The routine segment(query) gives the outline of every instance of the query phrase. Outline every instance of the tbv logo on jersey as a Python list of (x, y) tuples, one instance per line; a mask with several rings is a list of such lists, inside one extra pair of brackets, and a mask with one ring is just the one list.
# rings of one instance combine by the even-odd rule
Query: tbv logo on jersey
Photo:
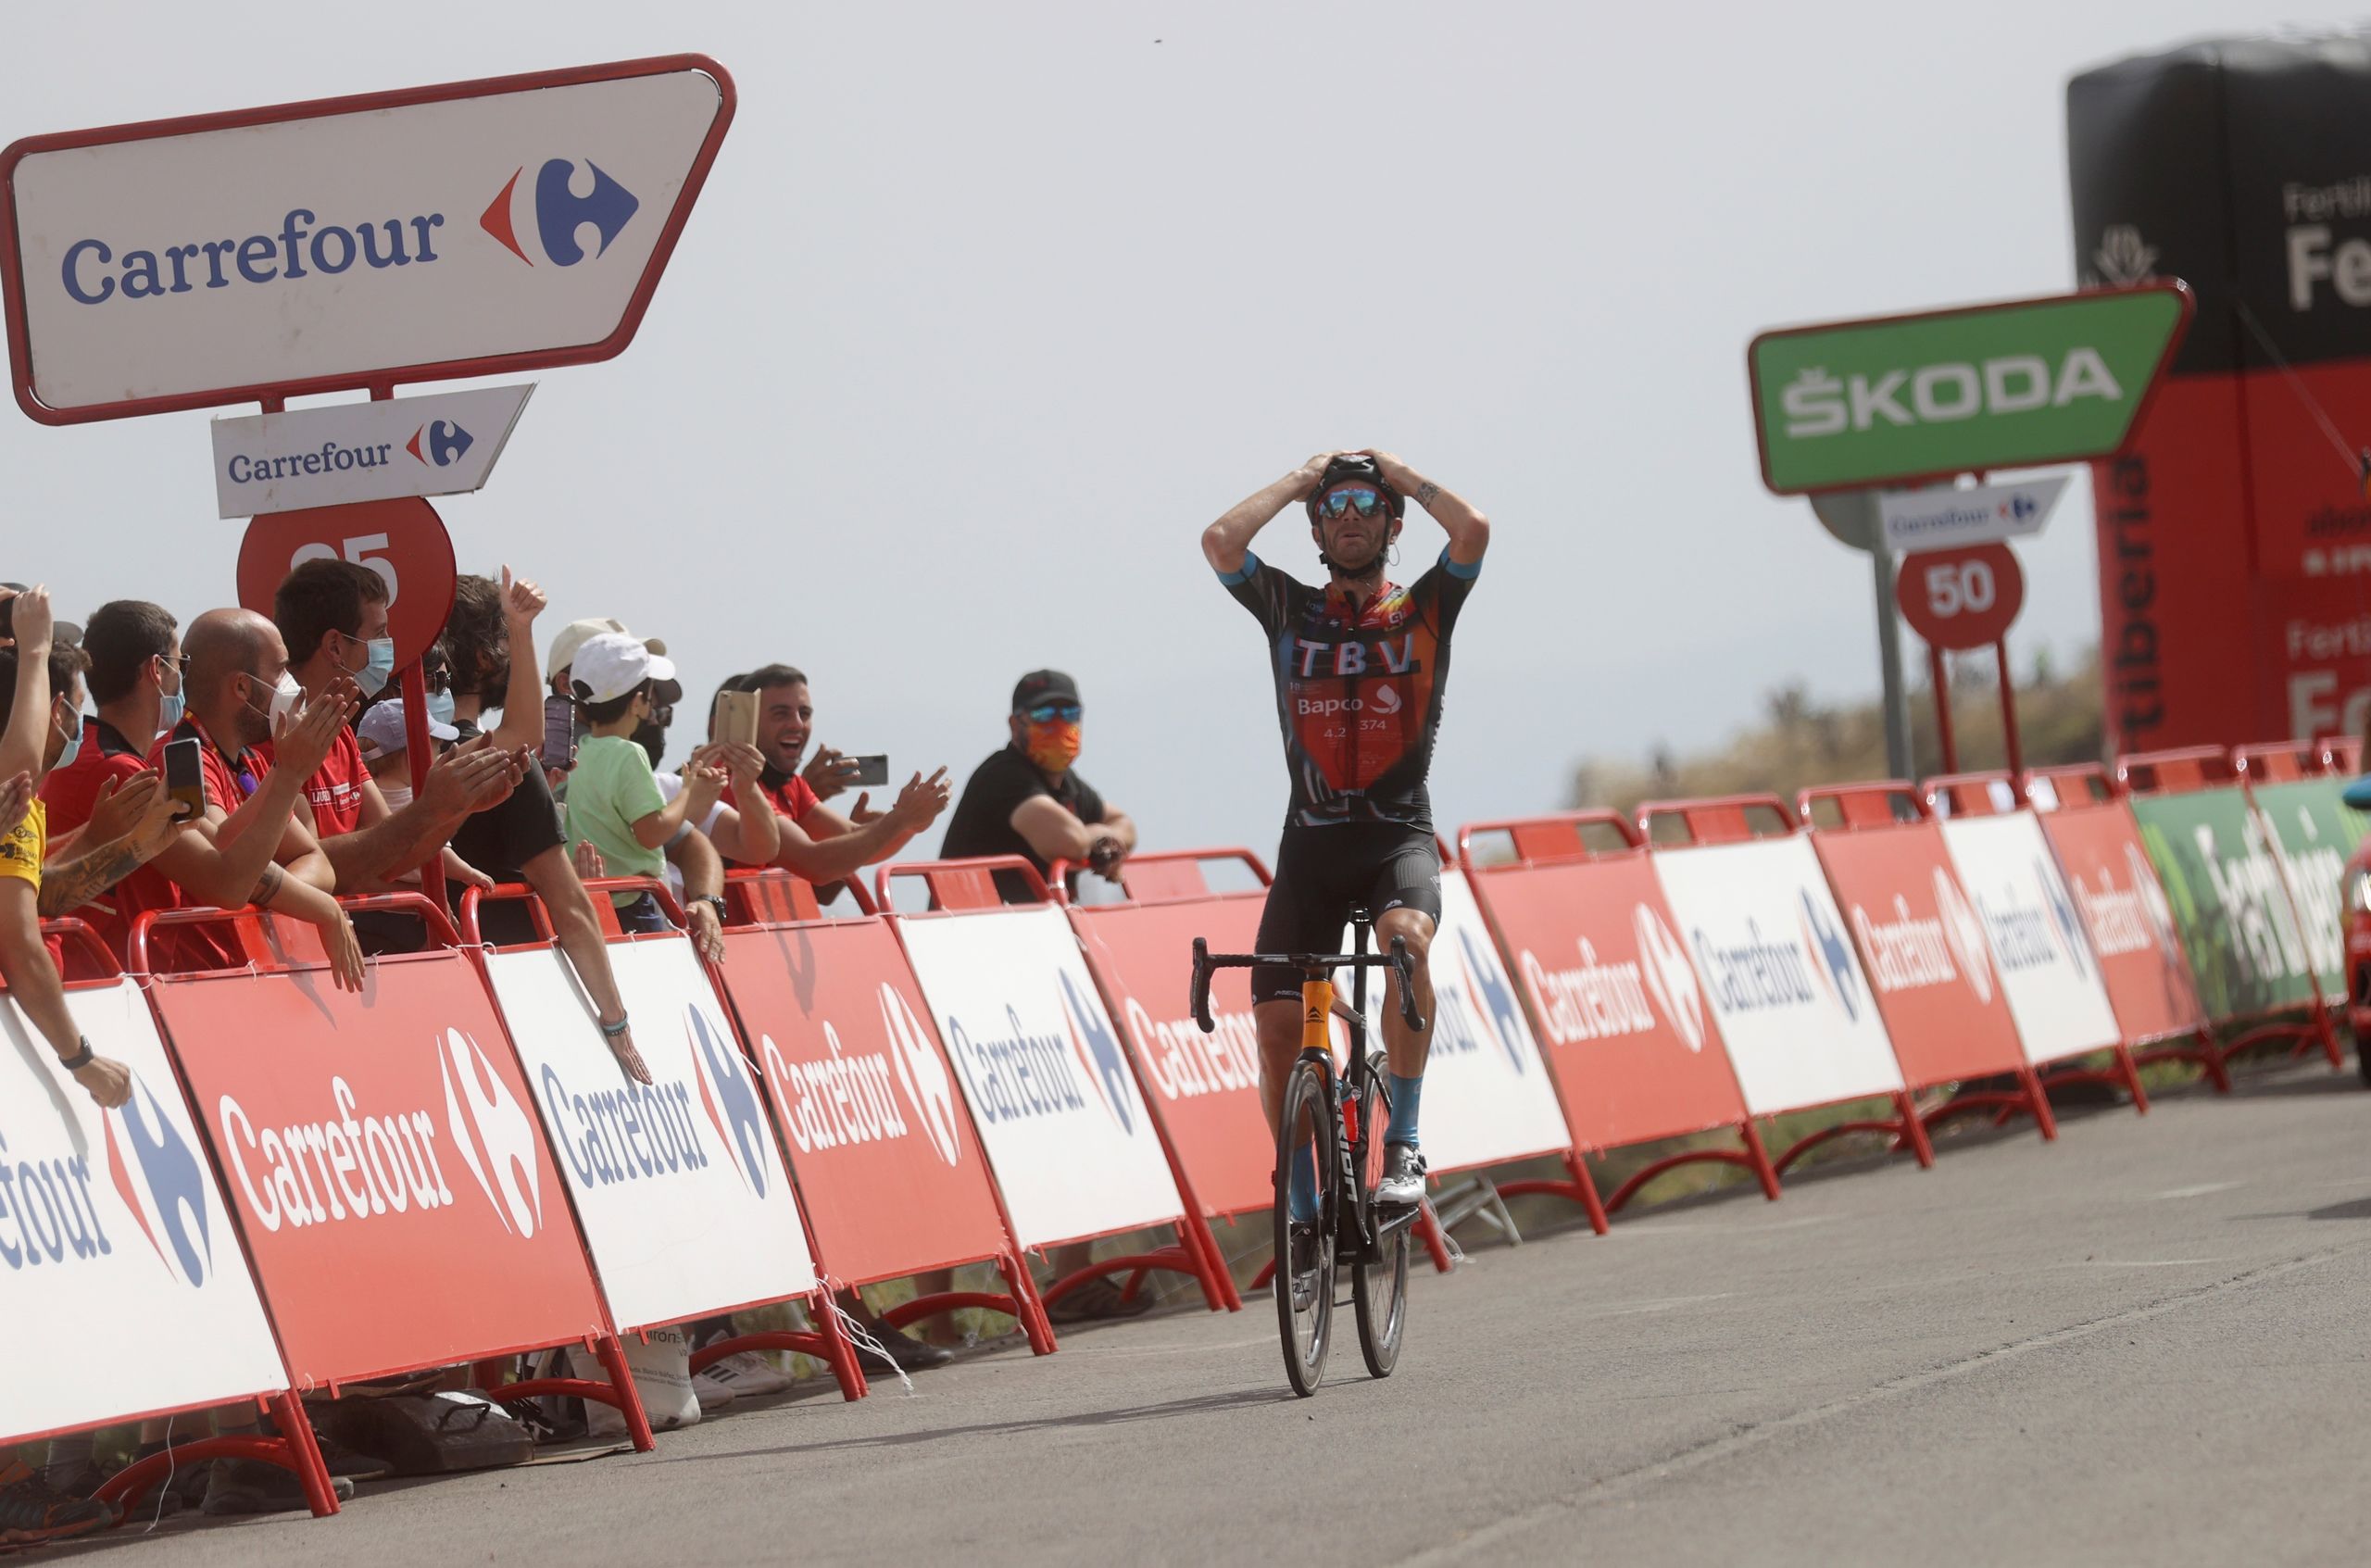
[(1720, 945), (1700, 927), (1691, 929), (1690, 939), (1700, 967), (1717, 1004), (1737, 1013), (1809, 1005), (1824, 993), (1851, 1021), (1858, 1022), (1861, 998), (1849, 943), (1808, 893), (1800, 894), (1798, 919), (1800, 946), (1764, 938), (1757, 920), (1746, 920), (1746, 940), (1733, 945)]
[[(1463, 983), (1461, 990), (1436, 988), (1436, 1028), (1430, 1049), (1455, 1056), (1481, 1051), (1486, 1037), (1503, 1052), (1516, 1074), (1527, 1073), (1526, 1063), (1515, 1042), (1520, 1037), (1521, 1024), (1512, 991), (1490, 955), (1478, 947), (1471, 932), (1461, 928), (1457, 931), (1459, 973)], [(1479, 1018), (1468, 1010), (1468, 1000), (1480, 1009)]]
[[(169, 1273), (189, 1286), (202, 1287), (212, 1275), (211, 1240), (206, 1210), (204, 1167), (136, 1072), (132, 1078), (132, 1097), (122, 1108), (102, 1115), (107, 1178)], [(92, 1198), (93, 1173), (88, 1155), (66, 1142), (56, 1154), (34, 1149), (20, 1128), (15, 1144), (0, 1131), (0, 1263), (12, 1272), (112, 1256), (117, 1249)], [(63, 1133), (68, 1123), (44, 1116), (44, 1126)]]
[(1984, 951), (1984, 928), (1948, 873), (1938, 866), (1932, 875), (1938, 913), (1934, 919), (1913, 916), (1907, 897), (1897, 894), (1889, 918), (1874, 918), (1857, 902), (1849, 917), (1868, 958), (1870, 979), (1879, 992), (1889, 993), (1947, 984), (1963, 977), (1981, 1003), (1989, 1003), (1992, 993), (1991, 969)]
[[(447, 220), (442, 211), (325, 225), (310, 207), (287, 208), (277, 232), (257, 232), (239, 239), (197, 237), (181, 243), (148, 241), (123, 248), (97, 236), (80, 238), (66, 248), (59, 270), (68, 296), (85, 306), (189, 294), (205, 290), (297, 282), (313, 275), (338, 277), (358, 266), (375, 271), (439, 262), (448, 254), (436, 249)], [(521, 165), (479, 218), (480, 228), (522, 262), (567, 268), (589, 258), (580, 238), (583, 226), (591, 224), (599, 240), (590, 257), (603, 255), (639, 210), (639, 199), (589, 159), (583, 162), (591, 188), (576, 193), (577, 164), (556, 157), (540, 164), (530, 191), (519, 191), (527, 166)]]
[(437, 420), (423, 424), (406, 444), (405, 450), (417, 460), (433, 467), (448, 467), (466, 454), (473, 443), (473, 438), (466, 429), (450, 420)]
[(1633, 907), (1633, 932), (1639, 954), (1637, 961), (1602, 962), (1592, 940), (1584, 936), (1576, 942), (1580, 962), (1576, 967), (1550, 970), (1527, 948), (1519, 955), (1524, 983), (1552, 1043), (1560, 1045), (1652, 1032), (1657, 1020), (1649, 997), (1691, 1052), (1700, 1052), (1704, 1042), (1701, 993), (1684, 947), (1653, 909), (1640, 903)]
[(884, 981), (877, 990), (884, 1034), (890, 1049), (853, 1053), (846, 1049), (834, 1022), (825, 1019), (821, 1026), (829, 1058), (797, 1063), (787, 1061), (770, 1035), (759, 1037), (767, 1073), (790, 1097), (785, 1126), (800, 1153), (906, 1137), (911, 1129), (890, 1086), (893, 1079), (915, 1112), (926, 1140), (945, 1165), (959, 1165), (961, 1153), (953, 1085), (945, 1065), (902, 993)]
[[(332, 1076), (329, 1086), (333, 1114), (322, 1121), (258, 1129), (235, 1096), (222, 1095), (216, 1107), (221, 1150), (250, 1211), (267, 1231), (441, 1210), (457, 1202), (437, 1152), (438, 1125), (428, 1109), (357, 1116), (358, 1097), (344, 1076)], [(531, 1238), (543, 1223), (534, 1123), (471, 1037), (449, 1028), (437, 1057), (445, 1104), (445, 1133), (507, 1232)]]

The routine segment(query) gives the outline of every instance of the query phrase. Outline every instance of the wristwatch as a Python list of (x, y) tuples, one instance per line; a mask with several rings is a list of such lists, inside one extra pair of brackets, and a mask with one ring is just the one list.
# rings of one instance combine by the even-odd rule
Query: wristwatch
[(94, 1060), (94, 1052), (86, 1037), (78, 1036), (79, 1051), (72, 1057), (60, 1059), (60, 1066), (69, 1073), (78, 1072)]
[(712, 907), (721, 923), (726, 919), (727, 906), (725, 900), (720, 896), (697, 896), (689, 900), (690, 902), (706, 904)]

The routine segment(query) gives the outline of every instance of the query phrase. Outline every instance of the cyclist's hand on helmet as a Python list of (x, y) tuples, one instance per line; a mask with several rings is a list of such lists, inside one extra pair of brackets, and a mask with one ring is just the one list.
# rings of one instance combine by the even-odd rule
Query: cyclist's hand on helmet
[(1294, 474), (1300, 483), (1295, 495), (1295, 499), (1305, 499), (1313, 493), (1328, 467), (1336, 458), (1343, 455), (1343, 451), (1328, 451), (1320, 453), (1308, 459)]
[(1412, 496), (1422, 482), (1410, 466), (1394, 455), (1378, 449), (1367, 448), (1355, 454), (1372, 458), (1379, 469), (1385, 481), (1404, 496)]

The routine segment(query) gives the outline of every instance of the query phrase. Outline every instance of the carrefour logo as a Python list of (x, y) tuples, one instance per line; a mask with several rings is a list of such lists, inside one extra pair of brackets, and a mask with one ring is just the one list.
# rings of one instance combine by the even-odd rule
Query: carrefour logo
[(473, 444), (473, 438), (466, 429), (450, 420), (438, 420), (429, 421), (414, 433), (405, 448), (415, 459), (426, 465), (438, 468), (448, 467), (464, 456)]
[(1118, 1041), (1100, 1010), (1082, 997), (1069, 972), (1059, 973), (1062, 1007), (1073, 1047), (1110, 1117), (1124, 1135), (1133, 1133), (1133, 1117), (1128, 1091), (1127, 1069)]
[(703, 1109), (747, 1189), (758, 1198), (766, 1196), (767, 1164), (763, 1153), (767, 1133), (756, 1089), (736, 1044), (696, 1005), (685, 1006), (685, 1029), (692, 1045), (696, 1077)]
[(1842, 1008), (1849, 1020), (1858, 1021), (1860, 1001), (1850, 946), (1840, 931), (1827, 919), (1827, 912), (1806, 892), (1800, 894), (1802, 926), (1805, 939), (1825, 987)]
[(784, 1126), (799, 1154), (907, 1137), (913, 1129), (898, 1102), (900, 1089), (937, 1158), (949, 1167), (960, 1163), (960, 1148), (951, 1078), (919, 1019), (894, 985), (880, 984), (879, 1007), (887, 1050), (849, 1050), (833, 1020), (821, 1020), (822, 1052), (807, 1060), (790, 1061), (771, 1035), (760, 1035), (759, 1051), (784, 1110)]
[(2053, 866), (2038, 858), (2034, 863), (2037, 880), (2040, 886), (2062, 947), (2078, 975), (2088, 975), (2088, 966), (2084, 955), (2084, 940), (2074, 906)]
[(1451, 1054), (1479, 1050), (1485, 1036), (1497, 1045), (1517, 1074), (1527, 1073), (1527, 1064), (1517, 1043), (1520, 1038), (1520, 1017), (1511, 989), (1488, 954), (1478, 947), (1470, 931), (1461, 928), (1457, 932), (1459, 988), (1444, 988), (1436, 993), (1437, 1035), (1432, 1048)]
[(1953, 877), (1939, 866), (1933, 872), (1933, 883), (1944, 934), (1963, 974), (1981, 1003), (1990, 1003), (1993, 990), (1993, 977), (1982, 923)]
[[(448, 1120), (457, 1150), (508, 1231), (523, 1238), (532, 1237), (542, 1225), (540, 1173), (533, 1121), (472, 1037), (449, 1027), (440, 1060)], [(426, 1116), (416, 1116), (425, 1133)]]
[(1653, 909), (1641, 902), (1634, 907), (1633, 928), (1646, 986), (1672, 1027), (1692, 1053), (1700, 1053), (1704, 1040), (1702, 1000), (1696, 976), (1684, 947)]
[(0, 1263), (12, 1272), (109, 1255), (114, 1251), (92, 1200), (90, 1161), (81, 1153), (44, 1158), (0, 1134)]
[[(480, 217), (480, 226), (523, 263), (537, 265), (531, 247), (551, 265), (565, 269), (587, 258), (580, 235), (583, 225), (591, 225), (598, 241), (591, 256), (600, 257), (639, 210), (639, 199), (588, 158), (583, 167), (589, 172), (580, 182), (572, 160), (556, 157), (546, 160), (538, 169), (530, 193), (519, 190), (527, 169), (521, 166)], [(589, 186), (582, 194), (574, 187), (582, 182)]]
[(934, 1047), (926, 1029), (897, 988), (884, 982), (880, 987), (880, 1002), (884, 1028), (893, 1047), (892, 1061), (903, 1089), (919, 1112), (926, 1135), (941, 1160), (950, 1167), (960, 1162), (961, 1148), (953, 1086), (944, 1060)]
[(107, 1161), (114, 1186), (169, 1274), (187, 1286), (201, 1288), (213, 1274), (205, 1168), (148, 1085), (135, 1073), (129, 1100), (103, 1119)]

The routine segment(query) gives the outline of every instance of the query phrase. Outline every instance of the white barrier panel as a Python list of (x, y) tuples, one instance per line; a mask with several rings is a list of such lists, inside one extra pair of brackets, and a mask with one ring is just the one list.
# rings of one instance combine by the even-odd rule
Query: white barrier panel
[(902, 939), (953, 1062), (1021, 1246), (1030, 1248), (1174, 1222), (1185, 1209), (1150, 1116), (1064, 911), (1048, 906), (897, 921)]
[(1798, 835), (1735, 844), (1658, 850), (1650, 856), (1681, 933), (1682, 939), (1718, 1020), (1749, 1109), (1758, 1115), (1901, 1091), (1903, 1083), (1896, 1057), (1845, 925), (1808, 837)]
[(1982, 927), (2029, 1063), (2036, 1064), (2116, 1046), (2122, 1038), (2089, 936), (2038, 818), (2028, 810), (1991, 816), (1952, 817), (1941, 824), (1946, 843)]
[(0, 999), (0, 1438), (232, 1400), (287, 1387), (289, 1381), (215, 1176), (142, 992), (130, 981), (68, 993), (69, 1010), (95, 1050), (132, 1070), (133, 1091), (126, 1106), (106, 1112), (56, 1066), (54, 1051), (9, 1000)]
[[(1515, 989), (1461, 872), (1445, 869), (1439, 884), (1444, 911), (1429, 956), (1436, 1001), (1424, 1080), (1420, 1136), (1430, 1169), (1442, 1172), (1514, 1160), (1569, 1148), (1572, 1137)], [(1375, 977), (1370, 977), (1370, 1039), (1379, 1047), (1386, 1002)]]
[(562, 955), (547, 949), (487, 954), (492, 985), (575, 1203), (602, 1288), (620, 1329), (640, 1328), (806, 1293), (818, 1284), (811, 1252), (755, 1077), (686, 939), (612, 943), (608, 955), (653, 1084), (639, 1085), (623, 1073), (599, 1031), (596, 1015)]

